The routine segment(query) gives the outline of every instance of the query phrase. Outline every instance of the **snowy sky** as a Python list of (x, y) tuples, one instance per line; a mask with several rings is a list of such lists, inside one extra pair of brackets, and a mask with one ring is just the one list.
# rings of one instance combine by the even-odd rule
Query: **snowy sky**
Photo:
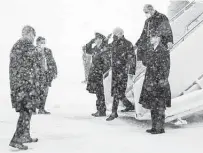
[(162, 13), (166, 13), (169, 0), (144, 0), (139, 1), (135, 0), (63, 0), (8, 0), (4, 1), (0, 1), (0, 16), (1, 22), (0, 27), (0, 49), (2, 57), (0, 61), (1, 69), (4, 73), (1, 77), (2, 82), (5, 78), (8, 82), (8, 67), (10, 50), (13, 44), (20, 38), (23, 25), (29, 24), (35, 28), (38, 36), (43, 36), (47, 39), (48, 47), (52, 49), (58, 65), (61, 78), (68, 78), (69, 80), (80, 81), (84, 78), (81, 56), (81, 47), (93, 37), (94, 31), (100, 31), (106, 35), (112, 32), (112, 29), (117, 26), (122, 27), (125, 31), (126, 38), (135, 43), (139, 36), (142, 30), (145, 18), (143, 11), (144, 4), (149, 3), (153, 4), (155, 8)]

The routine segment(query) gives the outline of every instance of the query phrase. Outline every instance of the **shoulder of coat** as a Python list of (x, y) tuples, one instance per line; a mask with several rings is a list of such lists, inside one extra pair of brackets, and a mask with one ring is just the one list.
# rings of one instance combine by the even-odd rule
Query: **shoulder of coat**
[(168, 20), (167, 16), (166, 15), (159, 12), (158, 13), (157, 17), (160, 18)]
[(48, 53), (51, 53), (53, 51), (50, 49), (45, 47), (44, 51)]
[(19, 39), (13, 46), (13, 50), (18, 49), (16, 48), (21, 48), (23, 44), (23, 43), (22, 39)]
[(149, 22), (150, 18), (148, 18), (145, 20), (145, 24), (147, 24)]
[(133, 47), (132, 43), (128, 40), (126, 38), (125, 41), (126, 45), (130, 46), (128, 47)]

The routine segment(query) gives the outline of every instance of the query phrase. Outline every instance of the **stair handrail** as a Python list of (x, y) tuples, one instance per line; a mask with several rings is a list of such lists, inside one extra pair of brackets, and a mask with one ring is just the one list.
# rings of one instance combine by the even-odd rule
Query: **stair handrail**
[[(177, 41), (174, 45), (173, 50), (179, 43), (180, 45), (180, 42), (184, 41), (186, 37), (190, 34), (192, 33), (190, 32), (193, 32), (199, 25), (203, 23), (203, 18), (199, 23), (190, 30), (183, 36), (178, 40), (180, 41)], [(172, 49), (171, 51), (173, 51)]]
[(201, 76), (196, 79), (198, 80), (196, 80), (188, 87), (182, 92), (178, 95), (180, 96), (184, 95), (184, 92), (186, 92), (190, 89), (196, 84), (198, 83), (196, 82), (203, 78), (203, 73)]
[(175, 13), (177, 14), (173, 16), (170, 20), (170, 22), (172, 22), (176, 19), (181, 15), (185, 12), (184, 11), (189, 9), (195, 2), (195, 0), (194, 0), (188, 4), (184, 7), (177, 13)]
[(203, 14), (203, 12), (201, 13), (194, 19), (188, 24), (187, 24), (186, 28), (188, 31), (188, 27), (193, 23), (198, 20), (198, 18), (202, 16)]
[[(203, 23), (203, 18), (197, 25), (190, 30), (183, 36), (174, 44), (172, 49), (169, 51), (171, 52), (183, 41), (184, 41), (186, 37), (198, 27), (201, 26), (199, 25)], [(138, 80), (140, 79), (137, 79), (137, 76), (133, 82), (133, 84), (128, 88), (132, 89), (134, 85), (137, 81)], [(144, 75), (145, 71), (144, 69), (143, 71), (141, 71), (139, 75)], [(128, 92), (131, 90), (127, 90)]]

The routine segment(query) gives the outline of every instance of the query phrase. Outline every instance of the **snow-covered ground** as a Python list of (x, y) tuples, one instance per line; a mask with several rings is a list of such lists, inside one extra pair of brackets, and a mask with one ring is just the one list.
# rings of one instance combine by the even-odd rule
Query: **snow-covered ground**
[[(170, 124), (166, 125), (166, 134), (160, 135), (152, 135), (145, 133), (145, 129), (150, 128), (150, 122), (137, 121), (133, 118), (122, 116), (111, 122), (106, 122), (105, 118), (93, 118), (90, 114), (95, 111), (95, 98), (93, 95), (89, 95), (85, 90), (85, 86), (79, 83), (68, 88), (64, 85), (56, 94), (55, 92), (59, 89), (53, 89), (57, 87), (57, 81), (52, 85), (54, 86), (50, 93), (47, 103), (47, 107), (53, 114), (49, 116), (39, 115), (33, 116), (31, 129), (33, 137), (38, 137), (40, 141), (35, 144), (28, 144), (30, 149), (24, 152), (43, 153), (122, 153), (132, 153), (136, 152), (149, 153), (153, 152), (160, 153), (202, 153), (203, 148), (202, 144), (203, 128), (203, 116), (193, 116), (188, 119), (189, 124), (183, 127), (176, 127)], [(9, 101), (5, 99), (0, 108), (0, 153), (7, 153), (15, 151), (17, 150), (8, 147), (9, 142), (14, 132), (18, 116), (11, 108)], [(59, 93), (62, 99), (58, 99)]]

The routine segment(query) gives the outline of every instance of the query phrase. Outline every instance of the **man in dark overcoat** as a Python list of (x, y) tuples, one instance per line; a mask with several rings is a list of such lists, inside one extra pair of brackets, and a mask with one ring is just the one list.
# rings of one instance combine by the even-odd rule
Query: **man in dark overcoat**
[(36, 138), (31, 138), (30, 133), (30, 124), (32, 113), (36, 111), (36, 98), (35, 77), (36, 79), (35, 70), (36, 57), (35, 54), (35, 46), (33, 45), (34, 39), (36, 34), (34, 29), (33, 28), (29, 26), (25, 26), (22, 31), (22, 38), (15, 43), (11, 51), (10, 56), (10, 63), (9, 67), (10, 83), (11, 97), (12, 107), (20, 114), (17, 125), (16, 131), (10, 143), (10, 146), (16, 148), (24, 150), (26, 150), (29, 148), (26, 146), (22, 144), (24, 143), (36, 142), (39, 140)]
[(165, 133), (164, 127), (165, 119), (165, 111), (166, 107), (171, 107), (171, 92), (169, 83), (168, 79), (170, 70), (170, 51), (162, 44), (161, 39), (161, 35), (156, 32), (154, 32), (151, 36), (150, 40), (153, 47), (149, 49), (146, 54), (146, 59), (147, 59), (145, 63), (146, 67), (146, 70), (145, 77), (143, 85), (139, 102), (144, 108), (152, 110), (151, 111), (152, 125), (151, 129), (147, 130), (148, 133), (155, 134)]
[(40, 36), (40, 37), (37, 38), (36, 43), (37, 44), (36, 51), (38, 59), (38, 61), (37, 68), (38, 66), (37, 74), (38, 82), (37, 80), (38, 86), (37, 90), (38, 88), (39, 102), (38, 109), (39, 109), (38, 113), (41, 114), (49, 114), (51, 113), (45, 110), (45, 105), (48, 94), (49, 87), (51, 87), (52, 82), (57, 76), (57, 66), (55, 60), (53, 56), (52, 50), (46, 47), (46, 42), (45, 38), (44, 38)]
[(119, 27), (114, 29), (113, 33), (114, 41), (113, 41), (111, 46), (112, 58), (112, 65), (111, 63), (112, 71), (112, 85), (111, 94), (113, 98), (113, 102), (112, 111), (111, 115), (107, 118), (107, 122), (113, 120), (118, 117), (117, 111), (119, 102), (119, 100), (121, 100), (126, 108), (122, 111), (127, 111), (134, 110), (134, 106), (132, 104), (127, 98), (125, 94), (127, 86), (128, 77), (128, 73), (129, 74), (133, 76), (135, 75), (136, 63), (136, 58), (132, 43), (125, 38), (124, 35), (124, 31), (120, 28)]
[(168, 19), (165, 15), (160, 13), (154, 9), (152, 5), (148, 4), (146, 4), (143, 10), (146, 15), (147, 19), (146, 19), (142, 33), (135, 45), (135, 49), (137, 49), (137, 60), (143, 62), (143, 65), (145, 65), (145, 61), (146, 61), (145, 55), (146, 51), (150, 48), (151, 45), (150, 40), (150, 36), (152, 31), (162, 31), (161, 36), (160, 34), (161, 39), (161, 43), (168, 49), (171, 50), (173, 45), (173, 36), (171, 27)]
[[(92, 114), (92, 116), (97, 117), (107, 116), (106, 115), (106, 108), (104, 91), (103, 78), (104, 73), (106, 73), (110, 68), (111, 60), (111, 56), (110, 51), (107, 47), (107, 43), (108, 41), (105, 36), (97, 32), (95, 38), (86, 45), (86, 53), (92, 55), (92, 62), (88, 77), (87, 88), (86, 88), (89, 93), (96, 94), (97, 98), (96, 103), (97, 112)], [(95, 47), (92, 48), (92, 44), (94, 43), (96, 44)]]

